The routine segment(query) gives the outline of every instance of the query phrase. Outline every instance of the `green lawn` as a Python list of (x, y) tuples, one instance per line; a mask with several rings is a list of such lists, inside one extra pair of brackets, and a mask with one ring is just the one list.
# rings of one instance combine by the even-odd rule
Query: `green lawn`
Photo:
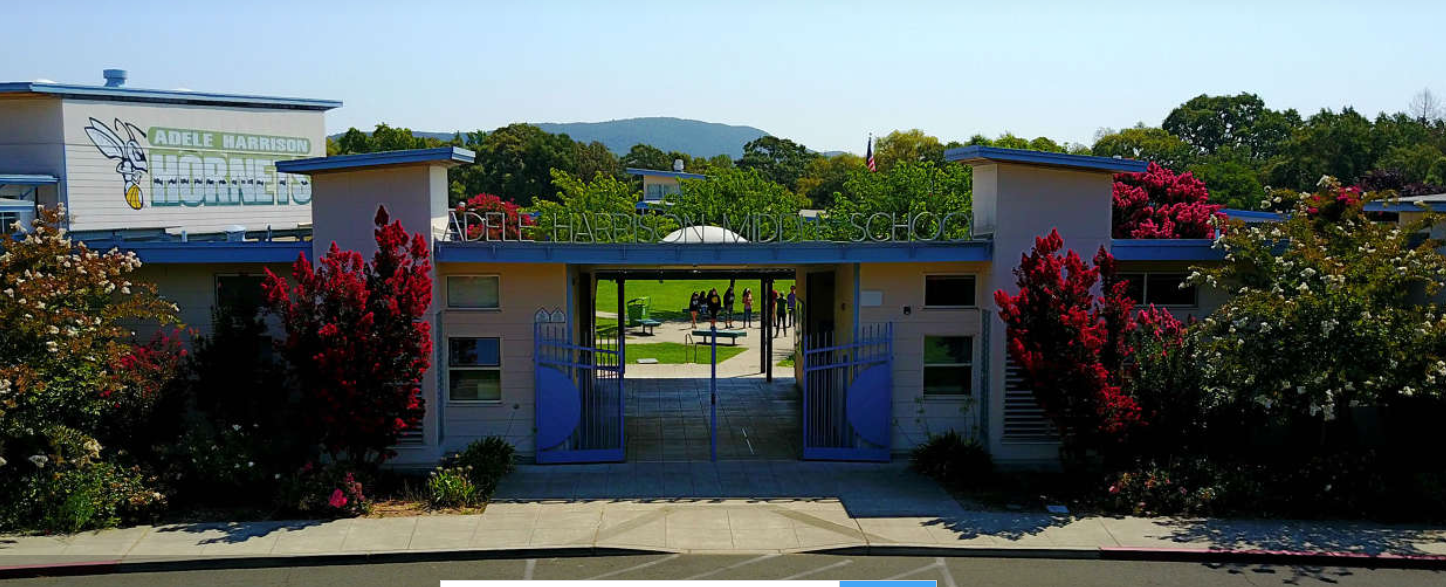
[[(687, 320), (689, 315), (685, 311), (692, 292), (716, 288), (721, 296), (728, 287), (728, 280), (639, 280), (626, 282), (625, 296), (629, 300), (641, 297), (651, 297), (650, 318), (661, 321)], [(743, 289), (749, 288), (753, 290), (755, 301), (755, 319), (762, 306), (760, 280), (737, 280), (735, 284), (735, 319), (741, 318)], [(598, 281), (596, 298), (598, 311), (616, 312), (617, 283), (610, 281)], [(794, 280), (775, 280), (775, 288), (786, 295), (789, 287), (794, 284)]]
[[(661, 364), (681, 364), (689, 362), (693, 357), (692, 353), (685, 344), (668, 342), (662, 343), (628, 343), (625, 348), (625, 361), (629, 364), (636, 364), (638, 359), (647, 358), (655, 358)], [(719, 363), (749, 350), (745, 347), (719, 345), (717, 349)], [(697, 352), (697, 363), (707, 363), (710, 356), (710, 348), (706, 345), (698, 345)]]

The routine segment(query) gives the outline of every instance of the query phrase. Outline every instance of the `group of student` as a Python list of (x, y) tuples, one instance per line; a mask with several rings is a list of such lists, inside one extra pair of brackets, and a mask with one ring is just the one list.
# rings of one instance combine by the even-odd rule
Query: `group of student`
[[(703, 314), (709, 321), (712, 326), (716, 326), (721, 314), (725, 323), (724, 327), (730, 329), (734, 327), (734, 307), (735, 301), (734, 284), (731, 280), (728, 288), (721, 296), (715, 288), (704, 291), (692, 292), (688, 307), (693, 328), (697, 328), (699, 314)], [(793, 325), (796, 320), (797, 293), (796, 286), (791, 286), (786, 296), (775, 289), (770, 293), (774, 301), (774, 325), (786, 335), (788, 327)], [(751, 328), (753, 316), (754, 297), (751, 288), (744, 288), (742, 295), (743, 315), (743, 328)]]

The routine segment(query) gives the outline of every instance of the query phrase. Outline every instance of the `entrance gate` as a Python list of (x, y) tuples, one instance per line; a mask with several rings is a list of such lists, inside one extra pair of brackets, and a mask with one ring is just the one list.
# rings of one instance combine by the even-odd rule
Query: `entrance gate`
[(890, 460), (892, 375), (892, 323), (863, 327), (854, 341), (836, 345), (832, 332), (803, 336), (803, 459), (819, 460), (886, 461)]
[(605, 339), (595, 339), (595, 347), (572, 344), (572, 325), (565, 323), (540, 323), (535, 325), (535, 374), (536, 460), (540, 463), (569, 463), (614, 462), (624, 460), (624, 412), (623, 369), (620, 350)]

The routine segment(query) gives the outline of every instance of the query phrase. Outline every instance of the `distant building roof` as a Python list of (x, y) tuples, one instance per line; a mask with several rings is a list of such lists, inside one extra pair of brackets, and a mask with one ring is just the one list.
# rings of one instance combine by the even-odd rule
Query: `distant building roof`
[(276, 165), (277, 171), (284, 173), (313, 173), (370, 167), (426, 163), (467, 164), (475, 161), (475, 153), (467, 149), (449, 146), (436, 148), (390, 151), (277, 161)]
[(1446, 211), (1446, 193), (1404, 197), (1400, 198), (1398, 204), (1384, 201), (1378, 201), (1368, 202), (1363, 209), (1370, 212), (1410, 212), (1421, 211), (1423, 206), (1434, 212), (1441, 212)]
[(1282, 217), (1279, 213), (1262, 211), (1256, 211), (1224, 208), (1219, 211), (1223, 213), (1230, 219), (1238, 219), (1248, 223), (1273, 222), (1280, 221)]
[(1136, 160), (1017, 149), (981, 146), (976, 145), (950, 149), (945, 152), (945, 160), (969, 163), (986, 161), (1090, 170), (1106, 172), (1144, 172), (1149, 163)]
[(706, 179), (706, 175), (682, 172), (656, 170), (637, 168), (626, 168), (626, 172), (631, 175), (671, 177), (681, 179)]
[(325, 111), (343, 106), (341, 101), (329, 100), (199, 92), (183, 90), (163, 90), (135, 88), (120, 86), (115, 87), (60, 83), (45, 81), (25, 82), (0, 82), (0, 94), (30, 94), (102, 100), (248, 107), (257, 108), (319, 110)]

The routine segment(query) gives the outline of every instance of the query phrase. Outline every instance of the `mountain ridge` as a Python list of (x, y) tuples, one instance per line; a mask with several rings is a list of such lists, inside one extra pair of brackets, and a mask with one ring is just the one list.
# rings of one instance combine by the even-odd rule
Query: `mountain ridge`
[[(644, 143), (665, 151), (676, 151), (703, 158), (724, 154), (734, 159), (741, 158), (745, 143), (771, 133), (752, 126), (724, 124), (684, 118), (658, 116), (617, 119), (598, 122), (581, 122), (559, 123), (554, 122), (530, 123), (549, 133), (566, 134), (574, 140), (586, 143), (595, 141), (603, 143), (610, 151), (619, 156), (625, 155), (634, 144)], [(413, 131), (413, 136), (433, 138), (445, 141), (453, 138), (455, 132)], [(330, 138), (340, 137), (342, 133), (335, 133)]]

